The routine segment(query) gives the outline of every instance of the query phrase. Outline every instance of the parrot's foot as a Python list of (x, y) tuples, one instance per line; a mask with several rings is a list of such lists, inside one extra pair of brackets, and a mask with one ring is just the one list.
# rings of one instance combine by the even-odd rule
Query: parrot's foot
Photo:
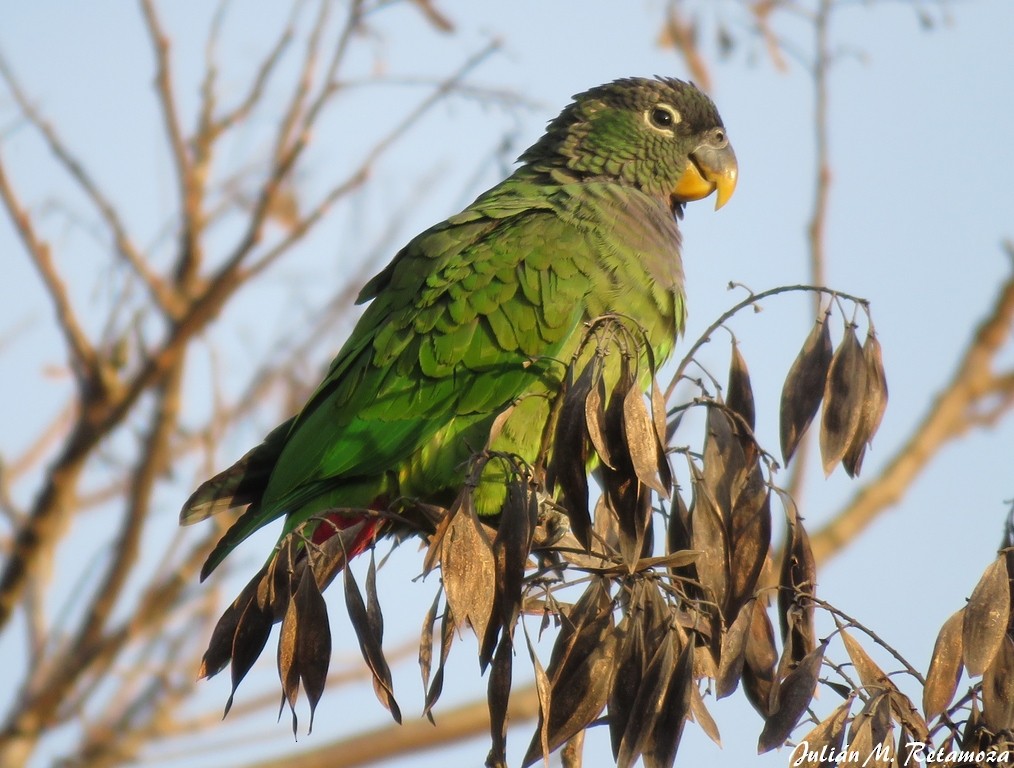
[(536, 527), (533, 538), (533, 548), (537, 549), (551, 547), (559, 541), (570, 531), (569, 520), (563, 507), (555, 502), (550, 496), (539, 493), (539, 507)]

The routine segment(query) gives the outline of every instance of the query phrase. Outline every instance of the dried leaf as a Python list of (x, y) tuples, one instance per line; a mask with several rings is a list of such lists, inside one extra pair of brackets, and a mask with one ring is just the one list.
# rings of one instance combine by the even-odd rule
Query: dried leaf
[(886, 693), (891, 709), (897, 717), (909, 730), (922, 736), (924, 742), (928, 737), (928, 729), (925, 722), (908, 697), (900, 691), (892, 680), (873, 660), (852, 636), (842, 629), (840, 633), (847, 652), (868, 694), (880, 692)]
[(660, 465), (667, 464), (663, 447), (657, 435), (652, 417), (647, 408), (643, 394), (636, 387), (631, 387), (623, 398), (623, 424), (628, 450), (636, 476), (643, 483), (664, 498), (669, 498), (670, 489), (662, 483), (660, 477), (668, 474)]
[(984, 724), (993, 733), (1008, 732), (1014, 730), (1014, 641), (1009, 635), (1005, 635), (998, 652), (984, 674), (982, 684), (982, 716)]
[(765, 564), (769, 556), (772, 525), (770, 506), (770, 491), (766, 487), (759, 467), (755, 465), (754, 470), (750, 475), (751, 492), (742, 491), (734, 502), (731, 522), (730, 593), (727, 608), (728, 618), (733, 618), (743, 604), (753, 596)]
[(882, 351), (879, 343), (872, 331), (868, 333), (862, 349), (866, 373), (865, 395), (859, 425), (843, 459), (843, 466), (850, 477), (856, 477), (860, 472), (866, 448), (871, 442), (882, 420), (887, 405), (888, 395), (886, 377), (882, 360)]
[(480, 666), (483, 670), (491, 659), (496, 646), (498, 633), (502, 627), (504, 637), (511, 640), (521, 607), (525, 566), (531, 550), (539, 512), (539, 499), (529, 483), (514, 472), (507, 486), (507, 493), (492, 549), (495, 565), (494, 615), (488, 625), (485, 636), (480, 636)]
[(748, 369), (737, 344), (733, 342), (732, 347), (726, 399), (726, 404), (731, 410), (740, 415), (752, 431), (755, 426), (755, 405), (753, 392)]
[(270, 610), (260, 605), (258, 600), (253, 596), (240, 606), (235, 629), (231, 641), (231, 675), (232, 689), (226, 704), (223, 717), (227, 715), (232, 706), (237, 688), (263, 650), (273, 624), (273, 615)]
[(962, 631), (965, 609), (962, 608), (950, 616), (943, 625), (936, 640), (923, 692), (923, 710), (927, 719), (932, 720), (946, 710), (953, 698), (961, 675), (963, 650), (962, 645)]
[(695, 564), (699, 582), (706, 591), (706, 598), (719, 606), (724, 604), (728, 585), (729, 555), (726, 533), (720, 512), (715, 501), (696, 467), (691, 464), (694, 495), (690, 514), (691, 540), (692, 548), (702, 553)]
[(225, 668), (231, 659), (236, 631), (239, 621), (251, 602), (257, 602), (259, 587), (267, 571), (263, 568), (250, 581), (231, 605), (225, 610), (217, 623), (210, 639), (208, 648), (204, 654), (198, 676), (199, 679), (212, 677)]
[(812, 328), (788, 373), (782, 389), (780, 411), (780, 441), (783, 458), (787, 465), (795, 451), (800, 440), (815, 416), (824, 393), (825, 382), (832, 357), (832, 347), (828, 322), (829, 311)]
[(596, 501), (594, 515), (593, 530), (597, 541), (596, 551), (614, 552), (620, 548), (620, 542), (619, 521), (612, 507), (606, 494), (601, 494)]
[(753, 619), (746, 642), (745, 659), (742, 680), (747, 697), (757, 711), (766, 718), (772, 710), (772, 695), (778, 658), (773, 626), (766, 610), (759, 607), (753, 611)]
[(892, 723), (890, 713), (889, 693), (883, 692), (869, 698), (861, 710), (853, 719), (849, 737), (849, 751), (857, 756), (857, 761), (872, 764), (879, 758), (883, 762), (886, 749), (893, 745), (891, 734)]
[(487, 693), (487, 704), (490, 721), (491, 746), (486, 765), (507, 766), (506, 751), (507, 711), (511, 687), (511, 680), (513, 653), (513, 647), (510, 637), (505, 632), (498, 646), (491, 667)]
[(862, 348), (858, 341), (854, 326), (849, 326), (832, 359), (825, 384), (824, 403), (820, 435), (820, 447), (824, 472), (829, 475), (846, 454), (856, 435), (864, 410), (864, 403), (866, 398), (867, 370)]
[(424, 618), (420, 635), (418, 659), (422, 681), (422, 687), (424, 691), (428, 689), (432, 670), (433, 647), (436, 619), (442, 592), (438, 590), (431, 605)]
[(309, 733), (313, 731), (313, 714), (322, 694), (331, 661), (331, 625), (328, 619), (328, 612), (310, 568), (302, 568), (299, 572), (299, 583), (286, 609), (278, 642), (278, 675), (282, 685), (282, 706), (288, 703), (292, 716), (292, 735), (295, 736), (298, 723), (296, 715), (296, 702), (299, 697), (299, 686), (301, 681), (310, 709)]
[(440, 562), (444, 539), (456, 515), (456, 511), (461, 501), (460, 494), (451, 509), (444, 514), (432, 535), (428, 538), (428, 547), (424, 558), (422, 572), (424, 576), (429, 575)]
[(445, 609), (441, 624), (441, 643), (439, 664), (430, 686), (427, 690), (423, 713), (433, 722), (432, 709), (441, 695), (444, 678), (445, 665), (455, 636), (455, 622), (450, 607), (445, 605)]
[(924, 743), (929, 740), (929, 729), (927, 723), (908, 696), (900, 691), (894, 690), (889, 693), (891, 709), (895, 714), (896, 719), (901, 723), (907, 732), (914, 735), (917, 740)]
[[(823, 768), (835, 768), (838, 764), (833, 757), (841, 754), (844, 740), (846, 723), (853, 700), (851, 696), (812, 729), (797, 745), (790, 757), (789, 766), (804, 765)], [(822, 754), (826, 757), (820, 763), (816, 763)]]
[(779, 582), (778, 603), (782, 637), (788, 652), (786, 658), (793, 662), (799, 661), (815, 647), (814, 610), (813, 603), (809, 598), (813, 595), (816, 578), (816, 566), (809, 539), (793, 501), (785, 492), (777, 491), (785, 507), (788, 526), (788, 540), (785, 546)]
[(811, 701), (818, 679), (824, 653), (827, 645), (826, 640), (810, 651), (782, 681), (778, 689), (775, 709), (766, 719), (758, 744), (758, 753), (764, 753), (785, 743)]
[(627, 611), (617, 629), (617, 644), (614, 676), (608, 699), (609, 727), (613, 757), (617, 758), (631, 717), (633, 704), (636, 699), (647, 663), (643, 621), (639, 620), (641, 614), (633, 612), (637, 609), (631, 605), (631, 610)]
[(887, 675), (873, 660), (862, 647), (849, 633), (842, 629), (839, 633), (849, 657), (860, 677), (862, 683), (868, 694), (872, 695), (880, 691), (897, 691), (896, 687), (889, 679)]
[[(694, 642), (684, 642), (664, 690), (654, 727), (647, 732), (647, 744), (643, 751), (645, 768), (671, 768), (674, 764), (684, 727), (692, 706), (693, 696), (696, 690), (693, 672), (694, 660)], [(671, 633), (672, 639), (663, 644), (673, 649), (676, 633)], [(702, 708), (703, 715), (708, 715), (707, 710)]]
[(729, 416), (720, 404), (712, 404), (707, 407), (707, 428), (703, 448), (703, 477), (707, 488), (724, 522), (731, 516), (732, 500), (732, 488), (742, 475), (746, 467), (746, 457), (736, 436), (736, 430)]
[(565, 620), (555, 643), (547, 672), (550, 681), (549, 710), (540, 712), (539, 726), (523, 762), (523, 766), (530, 766), (543, 755), (543, 742), (552, 752), (582, 730), (602, 712), (610, 689), (615, 658), (616, 637), (613, 624), (612, 601), (604, 580), (596, 579), (590, 583)]
[(627, 395), (634, 387), (635, 382), (627, 356), (621, 353), (615, 379), (609, 392), (605, 411), (603, 436), (608, 446), (608, 450), (611, 460), (611, 468), (624, 475), (633, 467), (624, 428), (624, 409)]
[(871, 442), (879, 428), (887, 405), (889, 396), (885, 370), (883, 363), (881, 346), (874, 332), (870, 329), (863, 346), (864, 359), (867, 367), (867, 387), (870, 410), (869, 422), (867, 426), (869, 434), (866, 442)]
[(1002, 643), (1010, 617), (1010, 589), (1005, 556), (1000, 556), (988, 567), (974, 589), (965, 608), (962, 635), (963, 654), (965, 667), (971, 675), (980, 675), (990, 666)]
[(723, 698), (734, 692), (738, 686), (745, 661), (747, 643), (754, 620), (753, 615), (754, 610), (764, 610), (757, 606), (756, 600), (750, 600), (740, 611), (722, 638), (720, 660), (715, 693), (717, 699)]
[(495, 559), (491, 544), (474, 511), (470, 494), (466, 491), (462, 496), (443, 539), (441, 549), (441, 575), (448, 604), (461, 632), (466, 623), (471, 625), (481, 644), (486, 636), (489, 624), (492, 618), (496, 584)]
[[(678, 487), (674, 492), (672, 505), (669, 516), (669, 524), (667, 529), (666, 548), (667, 554), (676, 554), (683, 551), (697, 551), (692, 549), (690, 526), (690, 512)], [(689, 579), (693, 577), (695, 573), (694, 569), (687, 566), (673, 566), (671, 572), (674, 576)]]
[(717, 724), (706, 707), (699, 689), (696, 685), (691, 685), (691, 715), (705, 733), (718, 747), (722, 747), (721, 736)]
[(564, 392), (555, 430), (552, 457), (548, 468), (547, 487), (551, 491), (558, 486), (563, 491), (562, 500), (570, 522), (571, 530), (580, 543), (587, 549), (591, 546), (590, 532), (592, 523), (589, 512), (589, 492), (587, 471), (588, 453), (588, 436), (586, 422), (586, 400), (594, 388), (595, 370), (595, 361), (591, 360), (585, 367), (579, 376), (570, 382)]
[[(325, 687), (331, 652), (331, 635), (326, 604), (311, 571), (306, 569), (291, 603), (298, 608), (298, 623), (296, 651), (299, 675), (310, 708), (310, 720), (308, 732), (312, 732), (314, 712)], [(293, 710), (293, 723), (295, 727), (295, 714)]]
[(641, 753), (646, 732), (653, 728), (662, 691), (657, 689), (667, 683), (661, 677), (670, 673), (674, 656), (670, 653), (668, 670), (659, 668), (659, 647), (667, 643), (669, 611), (655, 586), (642, 581), (632, 584), (629, 603), (625, 608), (623, 620), (617, 629), (618, 639), (614, 674), (608, 702), (610, 735), (614, 756), (620, 766), (631, 762)]
[[(542, 714), (551, 710), (551, 682), (536, 652), (526, 628), (525, 633), (526, 641), (535, 676), (535, 681), (539, 704), (539, 710)], [(539, 738), (539, 753), (547, 757), (551, 751), (548, 739), (548, 720), (543, 720), (534, 738)]]
[(362, 655), (372, 674), (375, 693), (378, 699), (391, 713), (396, 722), (401, 723), (401, 713), (393, 693), (393, 683), (391, 673), (382, 648), (382, 639), (375, 635), (369, 619), (368, 611), (351, 568), (345, 568), (344, 575), (345, 601), (349, 617), (358, 639)]
[[(282, 707), (288, 702), (292, 716), (292, 730), (295, 737), (297, 730), (297, 718), (295, 707), (298, 698), (299, 682), (299, 672), (296, 660), (296, 648), (298, 628), (298, 608), (295, 600), (290, 600), (284, 617), (281, 626), (278, 646), (277, 663), (282, 690)], [(282, 714), (279, 710), (279, 719)]]
[(626, 728), (615, 756), (618, 768), (626, 768), (632, 765), (645, 750), (649, 739), (654, 731), (662, 710), (662, 703), (669, 681), (672, 676), (675, 662), (671, 642), (663, 641), (657, 645), (656, 649), (643, 673), (634, 701), (630, 704), (629, 715), (626, 721)]
[(608, 442), (606, 438), (605, 415), (605, 381), (601, 375), (596, 377), (585, 399), (585, 422), (587, 431), (593, 447), (601, 462), (606, 466), (615, 469), (616, 467), (612, 460)]
[(497, 601), (500, 607), (502, 624), (509, 629), (513, 627), (520, 609), (525, 568), (531, 549), (539, 512), (539, 500), (537, 494), (524, 479), (516, 477), (508, 484), (506, 499), (493, 543), (493, 550), (497, 565), (498, 593)]
[[(665, 447), (667, 443), (667, 420), (668, 416), (664, 394), (663, 390), (660, 386), (657, 378), (652, 377), (651, 383), (650, 394), (651, 412), (654, 429), (659, 445)], [(667, 484), (671, 487), (671, 483)]]

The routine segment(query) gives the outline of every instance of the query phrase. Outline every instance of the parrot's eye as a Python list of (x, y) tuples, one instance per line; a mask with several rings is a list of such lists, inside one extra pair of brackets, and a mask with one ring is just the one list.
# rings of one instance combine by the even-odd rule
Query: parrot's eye
[(679, 113), (672, 107), (667, 104), (657, 104), (646, 111), (646, 119), (650, 126), (661, 131), (671, 132), (672, 128), (681, 120)]

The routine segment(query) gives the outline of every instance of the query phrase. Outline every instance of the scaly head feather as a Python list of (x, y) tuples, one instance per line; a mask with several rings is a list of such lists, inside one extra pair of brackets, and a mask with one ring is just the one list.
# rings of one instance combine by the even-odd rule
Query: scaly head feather
[(647, 194), (668, 200), (675, 213), (680, 211), (683, 203), (703, 198), (717, 190), (716, 208), (722, 206), (733, 194), (738, 173), (736, 160), (721, 119), (711, 99), (692, 84), (671, 78), (626, 78), (602, 85), (580, 94), (548, 126), (545, 135), (519, 158), (532, 166), (579, 179), (613, 179), (636, 187)]

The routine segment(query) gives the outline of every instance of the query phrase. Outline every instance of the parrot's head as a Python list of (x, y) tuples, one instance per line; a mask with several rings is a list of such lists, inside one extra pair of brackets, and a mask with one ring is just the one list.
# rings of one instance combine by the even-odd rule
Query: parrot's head
[(630, 78), (617, 80), (580, 94), (550, 123), (544, 136), (521, 156), (521, 162), (552, 168), (563, 168), (582, 177), (611, 178), (637, 187), (648, 194), (668, 200), (674, 212), (680, 212), (684, 203), (700, 199), (717, 192), (716, 209), (725, 204), (735, 189), (738, 170), (736, 159), (721, 119), (711, 99), (692, 84), (671, 78)]

